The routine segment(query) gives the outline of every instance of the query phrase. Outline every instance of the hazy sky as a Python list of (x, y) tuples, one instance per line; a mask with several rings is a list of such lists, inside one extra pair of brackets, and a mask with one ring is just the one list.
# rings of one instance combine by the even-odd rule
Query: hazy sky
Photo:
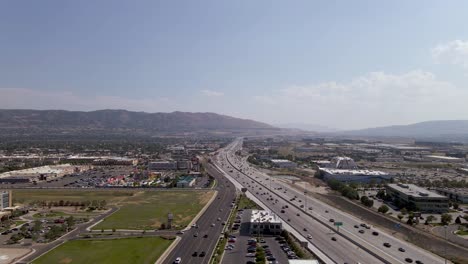
[(308, 123), (340, 128), (358, 128), (441, 119), (468, 119), (468, 1), (347, 1), (329, 1), (215, 0), (121, 1), (5, 0), (0, 2), (0, 108), (65, 109), (71, 110), (122, 109), (152, 112), (191, 111), (220, 113), (272, 123)]

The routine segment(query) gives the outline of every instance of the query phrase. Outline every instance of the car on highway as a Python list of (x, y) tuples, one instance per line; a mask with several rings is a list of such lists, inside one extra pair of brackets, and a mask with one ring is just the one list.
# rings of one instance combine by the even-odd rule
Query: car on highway
[(295, 215), (300, 216), (300, 214), (298, 213)]
[(376, 231), (374, 231), (371, 233), (375, 236), (378, 236), (380, 234)]
[(359, 226), (358, 225), (354, 225), (354, 228), (359, 228)]
[(405, 261), (409, 263), (412, 263), (414, 261), (410, 258), (405, 258)]
[(332, 218), (328, 220), (330, 221), (328, 222), (334, 222), (336, 221)]
[(285, 213), (285, 210), (282, 210), (279, 212), (284, 213)]
[(198, 252), (196, 251), (194, 252), (193, 252), (192, 256), (195, 257), (197, 257), (198, 256)]
[(176, 264), (180, 264), (181, 262), (181, 257), (177, 257), (174, 261), (173, 263)]
[(337, 240), (336, 237), (332, 237), (331, 239), (332, 241), (336, 241)]
[(364, 230), (359, 230), (358, 232), (362, 234), (366, 233), (365, 232)]
[(209, 237), (208, 236), (208, 234), (206, 234), (202, 237), (205, 238)]
[(307, 231), (307, 229), (305, 228), (303, 228), (303, 231)]
[(415, 263), (418, 264), (424, 264), (422, 261), (418, 260), (416, 260)]
[(193, 234), (194, 237), (198, 237), (198, 233), (199, 232)]
[(401, 252), (405, 252), (406, 250), (403, 248), (401, 247), (397, 249)]
[(391, 244), (387, 242), (386, 241), (383, 245), (388, 248), (392, 247), (391, 246)]
[(205, 251), (202, 251), (199, 256), (200, 257), (204, 257), (206, 255)]
[(312, 239), (312, 235), (310, 234), (308, 234), (307, 237), (308, 239)]

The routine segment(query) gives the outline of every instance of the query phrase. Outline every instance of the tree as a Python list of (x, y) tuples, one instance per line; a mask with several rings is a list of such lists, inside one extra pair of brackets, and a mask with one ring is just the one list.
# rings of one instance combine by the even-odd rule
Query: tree
[(430, 215), (426, 217), (426, 223), (429, 224), (436, 219), (435, 218), (433, 215)]
[(413, 225), (414, 223), (413, 218), (412, 217), (408, 217), (407, 224), (409, 225)]
[(442, 214), (441, 218), (441, 222), (443, 225), (447, 225), (451, 223), (452, 221), (452, 215), (448, 214), (449, 213), (445, 213), (443, 214)]
[(461, 221), (460, 216), (458, 216), (455, 221), (456, 224), (461, 224)]
[(360, 198), (362, 204), (368, 207), (372, 207), (374, 202), (371, 198), (370, 200), (367, 196), (362, 196), (361, 199)]
[(453, 202), (453, 209), (458, 210), (459, 206), (459, 204), (455, 202), (454, 204)]
[(403, 213), (402, 215), (401, 213), (396, 216), (398, 217), (400, 221), (404, 218)]
[(384, 205), (383, 205), (378, 208), (378, 212), (382, 213), (384, 214), (388, 212), (389, 210), (388, 206)]
[(408, 212), (406, 208), (402, 208), (401, 210), (401, 214), (406, 215)]

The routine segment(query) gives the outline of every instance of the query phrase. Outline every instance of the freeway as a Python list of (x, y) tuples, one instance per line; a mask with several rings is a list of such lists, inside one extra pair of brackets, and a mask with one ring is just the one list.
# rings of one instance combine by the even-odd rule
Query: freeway
[[(337, 263), (406, 263), (406, 259), (410, 258), (414, 261), (418, 260), (422, 263), (444, 263), (443, 259), (411, 244), (400, 240), (374, 227), (361, 227), (362, 221), (355, 217), (342, 212), (337, 209), (304, 194), (282, 182), (274, 180), (270, 177), (249, 166), (245, 159), (241, 159), (233, 153), (242, 148), (242, 140), (239, 139), (219, 152), (215, 160), (218, 166), (245, 187), (273, 211), (303, 234), (310, 234), (312, 238), (308, 240), (321, 250)], [(335, 227), (331, 221), (344, 223), (338, 234)], [(389, 243), (391, 247), (385, 247), (383, 243)], [(372, 235), (375, 231), (379, 235)], [(333, 236), (336, 241), (332, 240)], [(284, 208), (287, 204), (288, 208)]]
[[(215, 169), (212, 165), (208, 164), (205, 167), (209, 174), (213, 176), (217, 180), (218, 184), (216, 188), (218, 191), (217, 197), (203, 214), (197, 222), (198, 228), (191, 228), (181, 235), (181, 240), (177, 245), (170, 253), (163, 263), (168, 264), (173, 263), (178, 256), (182, 259), (181, 263), (202, 264), (208, 263), (211, 255), (215, 248), (218, 239), (222, 234), (223, 227), (222, 222), (227, 221), (231, 208), (231, 203), (235, 200), (236, 194), (236, 190), (233, 184), (221, 176), (220, 172)], [(207, 254), (203, 257), (197, 256), (192, 256), (195, 251), (199, 254), (203, 251)]]

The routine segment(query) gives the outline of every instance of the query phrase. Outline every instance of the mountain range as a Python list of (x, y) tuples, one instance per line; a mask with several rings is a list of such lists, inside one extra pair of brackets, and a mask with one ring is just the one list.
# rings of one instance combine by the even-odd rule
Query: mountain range
[(170, 113), (157, 113), (135, 112), (124, 110), (100, 110), (87, 112), (79, 111), (51, 110), (0, 110), (0, 129), (5, 130), (44, 131), (79, 131), (83, 130), (88, 131), (123, 131), (166, 132), (185, 132), (204, 131), (208, 130), (215, 131), (219, 130), (223, 131), (232, 130), (264, 130), (275, 129), (273, 126), (252, 120), (236, 118), (228, 116), (211, 113), (174, 112)]
[(337, 132), (340, 134), (346, 135), (380, 137), (401, 137), (424, 138), (468, 138), (468, 120), (440, 120), (436, 121), (429, 121), (406, 125), (399, 125), (380, 127), (349, 131)]

